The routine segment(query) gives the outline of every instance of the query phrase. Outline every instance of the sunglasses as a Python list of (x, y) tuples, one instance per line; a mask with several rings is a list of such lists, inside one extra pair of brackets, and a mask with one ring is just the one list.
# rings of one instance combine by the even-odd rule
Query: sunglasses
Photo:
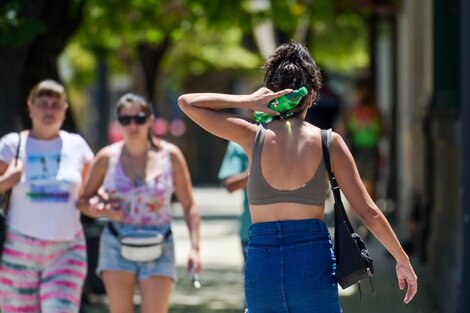
[(130, 125), (133, 120), (136, 125), (142, 125), (146, 123), (148, 117), (146, 113), (140, 113), (136, 115), (122, 115), (118, 116), (118, 121), (122, 126), (126, 126)]

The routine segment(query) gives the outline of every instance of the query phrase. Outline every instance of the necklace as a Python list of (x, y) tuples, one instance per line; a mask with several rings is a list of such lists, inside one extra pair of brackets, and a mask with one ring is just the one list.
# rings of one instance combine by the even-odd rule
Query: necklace
[[(132, 156), (124, 146), (124, 150), (128, 159), (128, 161), (133, 177), (134, 187), (139, 187), (143, 185), (144, 185), (146, 173), (146, 169), (148, 153), (148, 149), (146, 149), (144, 156), (144, 158), (142, 162), (134, 162), (134, 160)], [(140, 165), (143, 164), (143, 168), (138, 166), (139, 165)], [(142, 173), (139, 175), (138, 171)], [(137, 170), (140, 169), (140, 171)]]

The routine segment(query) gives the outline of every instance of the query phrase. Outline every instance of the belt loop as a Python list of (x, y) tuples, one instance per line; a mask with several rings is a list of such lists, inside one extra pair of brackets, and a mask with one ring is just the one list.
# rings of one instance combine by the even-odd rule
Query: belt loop
[(282, 233), (282, 225), (280, 221), (277, 221), (276, 224), (277, 231), (280, 233)]

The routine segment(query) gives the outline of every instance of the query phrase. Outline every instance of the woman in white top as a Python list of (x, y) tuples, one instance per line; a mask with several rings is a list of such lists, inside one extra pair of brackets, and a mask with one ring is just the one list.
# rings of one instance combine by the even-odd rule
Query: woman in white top
[[(66, 94), (63, 86), (52, 80), (38, 82), (31, 91), (28, 98), (28, 105), (32, 126), (30, 130), (5, 135), (0, 141), (0, 193), (12, 188), (7, 220), (7, 237), (4, 244), (0, 270), (0, 312), (78, 312), (83, 284), (86, 276), (87, 264), (84, 233), (79, 219), (80, 213), (75, 204), (81, 191), (83, 178), (89, 170), (93, 156), (91, 149), (81, 136), (60, 130), (63, 123), (68, 106)], [(18, 148), (18, 162), (15, 161)]]

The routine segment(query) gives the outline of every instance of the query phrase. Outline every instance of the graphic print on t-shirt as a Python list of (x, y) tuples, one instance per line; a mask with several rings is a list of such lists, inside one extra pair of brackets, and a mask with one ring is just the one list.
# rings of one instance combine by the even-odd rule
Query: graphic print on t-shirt
[(66, 181), (58, 179), (59, 167), (62, 161), (63, 156), (59, 153), (41, 153), (43, 154), (28, 155), (28, 173), (30, 184), (30, 190), (26, 193), (26, 197), (30, 199), (33, 202), (55, 202), (64, 203), (68, 202), (70, 194), (69, 192), (70, 184)]

